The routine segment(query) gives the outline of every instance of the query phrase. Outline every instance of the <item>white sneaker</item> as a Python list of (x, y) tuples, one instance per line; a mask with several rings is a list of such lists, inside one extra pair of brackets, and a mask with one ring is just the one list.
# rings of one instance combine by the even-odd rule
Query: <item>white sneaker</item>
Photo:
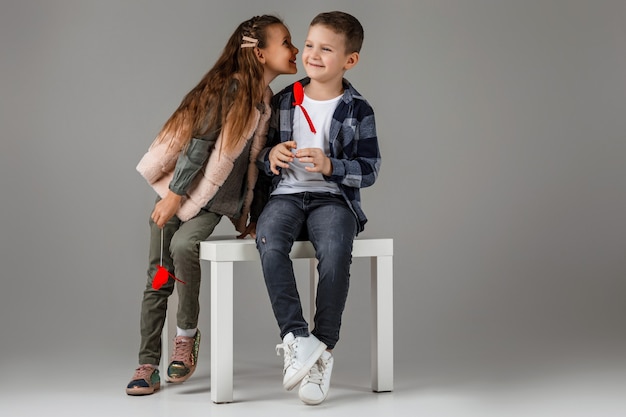
[(299, 390), (299, 398), (306, 404), (311, 405), (315, 405), (319, 404), (325, 400), (328, 394), (334, 359), (330, 352), (324, 351), (320, 358), (317, 361), (311, 368), (308, 373), (302, 381)]
[(283, 343), (276, 346), (277, 355), (281, 349), (284, 353), (283, 385), (286, 390), (291, 390), (303, 379), (325, 350), (327, 346), (313, 335), (311, 334), (307, 337), (295, 337), (291, 332), (283, 337)]

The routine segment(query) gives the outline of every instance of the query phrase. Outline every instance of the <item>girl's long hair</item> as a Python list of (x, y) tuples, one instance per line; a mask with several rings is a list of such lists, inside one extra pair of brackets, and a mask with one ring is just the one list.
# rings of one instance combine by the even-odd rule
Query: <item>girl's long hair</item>
[(265, 88), (263, 77), (263, 66), (257, 58), (253, 47), (241, 48), (244, 36), (257, 39), (259, 48), (265, 48), (267, 41), (267, 27), (276, 24), (283, 24), (281, 19), (272, 15), (263, 15), (254, 17), (240, 24), (230, 37), (220, 56), (214, 65), (195, 87), (186, 95), (177, 109), (166, 122), (156, 139), (157, 143), (169, 141), (171, 146), (184, 148), (194, 136), (222, 130), (224, 140), (222, 144), (224, 150), (232, 149), (242, 140), (247, 140), (243, 135), (249, 127), (250, 119), (258, 103), (262, 101)]

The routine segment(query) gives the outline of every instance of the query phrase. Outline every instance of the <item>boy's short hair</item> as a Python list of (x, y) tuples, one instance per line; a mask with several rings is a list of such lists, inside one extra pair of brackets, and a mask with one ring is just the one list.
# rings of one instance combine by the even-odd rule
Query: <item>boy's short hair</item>
[(333, 11), (318, 14), (311, 22), (310, 26), (321, 24), (327, 27), (338, 34), (343, 34), (345, 38), (345, 43), (346, 53), (360, 52), (364, 37), (364, 31), (360, 22), (353, 16), (347, 13), (339, 11)]

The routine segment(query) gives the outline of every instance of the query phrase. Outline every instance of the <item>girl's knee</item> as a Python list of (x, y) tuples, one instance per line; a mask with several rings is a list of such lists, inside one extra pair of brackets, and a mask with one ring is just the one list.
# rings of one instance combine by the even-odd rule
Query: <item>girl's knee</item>
[(177, 238), (175, 234), (170, 243), (169, 249), (173, 259), (185, 259), (189, 258), (198, 259), (199, 253), (199, 244), (195, 241), (187, 239), (183, 239)]

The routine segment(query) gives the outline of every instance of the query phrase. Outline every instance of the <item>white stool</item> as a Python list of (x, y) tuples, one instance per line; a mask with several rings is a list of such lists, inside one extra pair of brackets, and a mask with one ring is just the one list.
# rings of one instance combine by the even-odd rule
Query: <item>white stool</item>
[[(233, 401), (233, 271), (235, 262), (246, 261), (259, 261), (259, 255), (254, 239), (234, 239), (230, 237), (211, 237), (200, 245), (200, 261), (210, 261), (211, 301), (211, 345), (210, 349), (211, 365), (210, 373), (211, 399), (214, 403), (227, 403)], [(374, 392), (393, 391), (393, 239), (357, 239), (353, 243), (352, 258), (365, 257), (371, 258), (371, 387)], [(307, 241), (296, 241), (289, 256), (293, 259), (310, 259), (310, 279), (311, 323), (314, 314), (315, 298), (318, 277), (316, 268), (317, 262), (312, 244)], [(168, 354), (167, 346), (169, 340), (167, 334), (163, 337), (164, 343), (164, 354)], [(175, 315), (169, 314), (168, 321)], [(164, 332), (169, 328), (166, 324)]]

